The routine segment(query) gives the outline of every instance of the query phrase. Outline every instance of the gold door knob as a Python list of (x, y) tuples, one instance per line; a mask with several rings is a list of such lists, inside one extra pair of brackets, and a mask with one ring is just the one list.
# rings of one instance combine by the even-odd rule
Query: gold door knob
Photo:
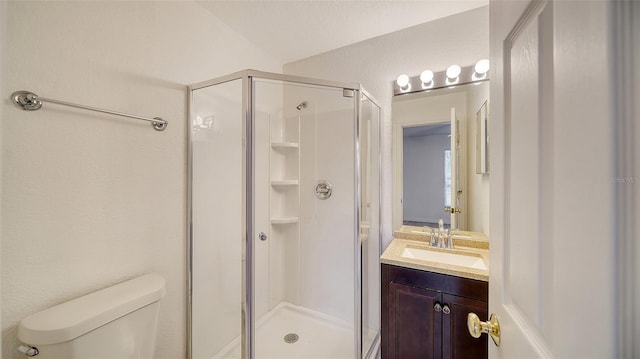
[(491, 314), (489, 321), (486, 322), (480, 321), (479, 317), (474, 313), (468, 313), (467, 324), (470, 335), (475, 338), (479, 338), (482, 333), (488, 333), (491, 337), (496, 345), (496, 346), (500, 346), (500, 327), (497, 315), (495, 314)]

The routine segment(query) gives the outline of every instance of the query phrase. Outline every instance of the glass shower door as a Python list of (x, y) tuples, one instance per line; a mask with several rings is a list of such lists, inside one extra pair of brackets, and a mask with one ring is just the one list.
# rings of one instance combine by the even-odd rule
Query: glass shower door
[(279, 75), (247, 70), (190, 86), (189, 163), (189, 265), (188, 338), (189, 358), (205, 359), (222, 358), (358, 358), (374, 355), (380, 327), (379, 308), (379, 145), (380, 108), (363, 90), (348, 84)]
[(243, 159), (245, 153), (244, 142), (242, 80), (237, 79), (195, 89), (191, 95), (190, 152), (190, 198), (191, 206), (190, 241), (192, 288), (190, 307), (190, 342), (191, 358), (198, 359), (220, 358), (239, 357), (242, 338), (242, 312), (241, 307), (243, 294), (242, 257), (243, 252), (242, 243), (244, 223), (244, 188), (245, 168)]
[(355, 117), (355, 91), (336, 87), (320, 86), (282, 81), (252, 78), (254, 175), (253, 272), (254, 279), (253, 306), (255, 358), (354, 358), (356, 323), (355, 258), (357, 243), (355, 203), (356, 194)]
[(380, 301), (381, 297), (380, 288), (380, 233), (379, 229), (380, 215), (379, 211), (380, 193), (380, 138), (379, 134), (380, 118), (380, 108), (364, 91), (360, 103), (359, 149), (360, 167), (360, 231), (362, 266), (362, 358), (374, 357), (374, 351), (379, 340), (380, 326)]

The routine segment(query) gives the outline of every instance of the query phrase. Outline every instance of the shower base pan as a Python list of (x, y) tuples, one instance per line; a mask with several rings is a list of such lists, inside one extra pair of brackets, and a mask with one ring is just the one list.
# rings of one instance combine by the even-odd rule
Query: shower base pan
[[(325, 359), (352, 359), (354, 355), (354, 337), (353, 328), (349, 323), (334, 317), (286, 302), (282, 302), (257, 322), (256, 331), (255, 358), (260, 359), (308, 358)], [(240, 338), (237, 338), (215, 355), (212, 359), (227, 358), (241, 358)], [(365, 336), (365, 349), (371, 341)]]

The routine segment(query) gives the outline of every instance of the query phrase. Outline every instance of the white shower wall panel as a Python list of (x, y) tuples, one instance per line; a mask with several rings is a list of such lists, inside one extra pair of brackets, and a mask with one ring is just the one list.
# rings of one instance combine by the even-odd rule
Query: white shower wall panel
[[(254, 108), (254, 129), (255, 133), (254, 164), (254, 217), (255, 231), (251, 239), (254, 243), (254, 274), (255, 278), (254, 291), (255, 315), (257, 319), (263, 316), (283, 299), (283, 282), (281, 273), (284, 269), (283, 241), (284, 237), (275, 232), (283, 229), (271, 225), (271, 217), (283, 215), (284, 209), (284, 203), (278, 197), (272, 195), (273, 188), (270, 181), (284, 179), (286, 169), (281, 165), (281, 161), (273, 160), (272, 142), (281, 142), (278, 138), (282, 124), (282, 85), (257, 79), (255, 85)], [(262, 241), (257, 238), (261, 232), (267, 235), (267, 241)]]
[[(301, 220), (299, 257), (300, 261), (300, 305), (353, 323), (354, 307), (355, 185), (355, 149), (354, 98), (342, 97), (342, 88), (338, 91), (316, 90), (308, 89), (308, 108), (302, 111), (300, 150), (301, 154), (300, 173)], [(321, 200), (315, 196), (314, 188), (317, 180), (325, 180), (332, 184), (333, 194), (329, 199)]]
[[(270, 260), (269, 255), (271, 243), (270, 222), (270, 172), (269, 168), (270, 144), (270, 115), (268, 97), (264, 101), (256, 102), (254, 129), (255, 133), (255, 165), (253, 174), (254, 178), (255, 200), (254, 214), (255, 232), (251, 238), (254, 242), (254, 274), (255, 278), (254, 291), (254, 304), (255, 314), (257, 318), (269, 311), (269, 295), (270, 285), (269, 270)], [(262, 232), (267, 235), (268, 241), (260, 241), (257, 236)], [(263, 95), (267, 97), (267, 92)]]

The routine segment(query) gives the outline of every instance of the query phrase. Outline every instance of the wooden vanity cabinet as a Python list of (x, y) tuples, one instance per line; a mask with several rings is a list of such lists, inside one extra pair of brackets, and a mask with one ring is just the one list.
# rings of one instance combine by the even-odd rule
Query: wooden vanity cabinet
[(473, 338), (468, 332), (466, 324), (468, 313), (474, 312), (482, 319), (487, 318), (488, 308), (488, 282), (383, 264), (382, 265), (382, 340), (381, 353), (383, 359), (442, 358), (487, 358), (488, 354), (487, 337)]

